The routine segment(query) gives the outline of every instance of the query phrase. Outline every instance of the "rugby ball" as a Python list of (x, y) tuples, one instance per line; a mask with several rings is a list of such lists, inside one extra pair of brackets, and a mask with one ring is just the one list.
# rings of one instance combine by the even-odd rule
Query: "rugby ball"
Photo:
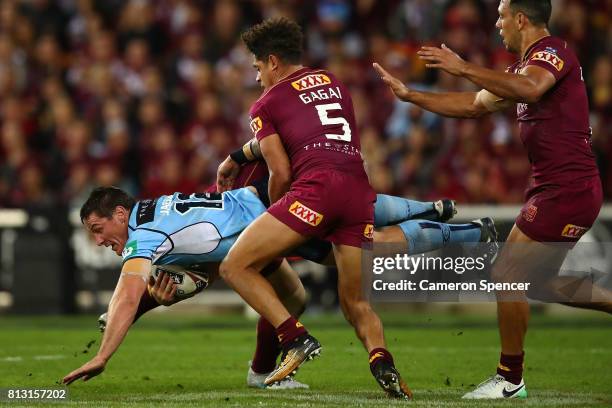
[(191, 297), (205, 289), (209, 283), (209, 276), (204, 272), (198, 271), (179, 265), (153, 265), (151, 271), (151, 275), (156, 281), (162, 272), (168, 274), (173, 281), (178, 286), (174, 296), (179, 299), (183, 299)]

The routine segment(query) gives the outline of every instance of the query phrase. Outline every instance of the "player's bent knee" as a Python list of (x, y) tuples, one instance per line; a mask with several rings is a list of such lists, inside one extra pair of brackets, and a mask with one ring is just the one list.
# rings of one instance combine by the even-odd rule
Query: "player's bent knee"
[(235, 277), (235, 273), (237, 266), (230, 259), (225, 258), (219, 266), (219, 276), (227, 282), (231, 282)]
[(374, 242), (378, 244), (381, 243), (406, 243), (407, 239), (401, 228), (396, 225), (386, 227), (378, 228), (374, 230)]

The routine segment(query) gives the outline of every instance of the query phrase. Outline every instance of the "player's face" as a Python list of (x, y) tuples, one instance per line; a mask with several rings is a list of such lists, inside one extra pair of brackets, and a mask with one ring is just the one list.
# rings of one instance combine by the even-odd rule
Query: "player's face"
[(117, 255), (121, 255), (126, 243), (128, 235), (127, 222), (124, 215), (115, 211), (111, 217), (101, 217), (94, 212), (86, 219), (84, 223), (86, 227), (91, 233), (95, 239), (96, 245), (108, 247), (110, 246)]
[(519, 52), (520, 41), (519, 32), (515, 18), (509, 5), (509, 0), (501, 0), (498, 9), (499, 16), (496, 24), (505, 47), (509, 51), (515, 53)]
[(263, 88), (267, 88), (272, 85), (273, 85), (272, 80), (272, 68), (268, 62), (261, 61), (254, 57), (253, 67), (256, 69), (257, 73), (256, 80)]

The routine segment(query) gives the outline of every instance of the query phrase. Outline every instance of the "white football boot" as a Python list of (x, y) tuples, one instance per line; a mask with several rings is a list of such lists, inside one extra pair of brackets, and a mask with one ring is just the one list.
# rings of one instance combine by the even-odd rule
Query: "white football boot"
[(466, 399), (488, 399), (521, 398), (527, 398), (527, 390), (524, 382), (521, 378), (520, 384), (516, 385), (506, 380), (503, 376), (496, 374), (496, 375), (479, 384), (474, 391), (467, 393), (461, 398)]
[(249, 368), (247, 376), (247, 385), (252, 388), (256, 388), (275, 389), (279, 390), (286, 389), (308, 389), (309, 385), (299, 382), (295, 380), (290, 376), (280, 381), (270, 385), (265, 385), (264, 380), (271, 374), (269, 373), (259, 374), (254, 372), (251, 367), (251, 365), (249, 362)]

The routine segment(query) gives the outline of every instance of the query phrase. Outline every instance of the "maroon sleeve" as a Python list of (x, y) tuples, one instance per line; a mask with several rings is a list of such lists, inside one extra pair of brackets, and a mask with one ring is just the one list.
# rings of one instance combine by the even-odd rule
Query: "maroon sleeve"
[(261, 100), (256, 103), (253, 106), (250, 113), (250, 119), (251, 117), (250, 126), (251, 130), (258, 141), (259, 141), (266, 137), (278, 132), (272, 122), (270, 115), (268, 115), (266, 107)]
[(542, 46), (538, 47), (532, 51), (527, 63), (526, 66), (538, 66), (548, 71), (554, 75), (556, 80), (558, 81), (570, 72), (571, 68), (571, 62), (572, 60), (570, 51), (566, 48), (555, 47), (546, 46), (546, 44), (542, 44)]

